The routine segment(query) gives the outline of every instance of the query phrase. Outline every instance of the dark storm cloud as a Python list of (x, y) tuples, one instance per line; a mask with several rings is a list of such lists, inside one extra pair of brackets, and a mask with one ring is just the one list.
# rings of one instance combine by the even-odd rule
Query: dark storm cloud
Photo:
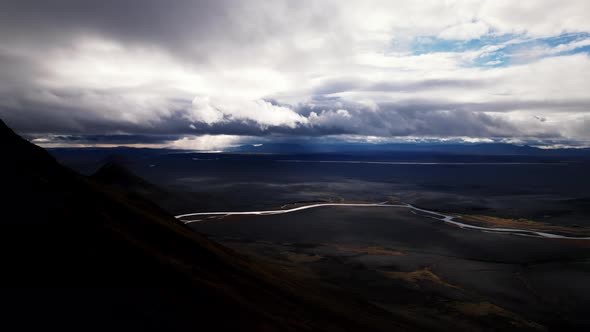
[(0, 84), (0, 91), (5, 91), (11, 89), (17, 91), (30, 84), (30, 78), (46, 74), (43, 68), (37, 64), (35, 60), (21, 55), (17, 56), (17, 55), (3, 53), (0, 48), (0, 76), (3, 80), (2, 84)]
[[(0, 3), (0, 23), (2, 38), (29, 43), (31, 41), (43, 44), (61, 42), (68, 43), (70, 38), (86, 34), (95, 34), (104, 35), (128, 42), (136, 42), (152, 44), (160, 43), (177, 47), (183, 44), (192, 36), (197, 39), (201, 36), (208, 35), (225, 34), (234, 29), (225, 29), (231, 21), (225, 10), (228, 6), (228, 1), (199, 1), (177, 0), (172, 4), (166, 1), (148, 0), (137, 0), (117, 1), (113, 0), (97, 1), (64, 0), (42, 1), (20, 0)], [(186, 26), (187, 21), (198, 25), (199, 29), (187, 31)]]
[(318, 126), (312, 125), (311, 131), (321, 135), (324, 130), (340, 131), (347, 134), (379, 136), (409, 136), (413, 135), (438, 136), (504, 137), (514, 135), (523, 134), (518, 128), (507, 121), (481, 112), (467, 110), (459, 108), (454, 109), (439, 105), (423, 103), (416, 105), (412, 104), (407, 105), (383, 104), (378, 111), (372, 111), (361, 107), (349, 108), (346, 114), (341, 111), (340, 115), (337, 111), (326, 111), (318, 113), (318, 120), (313, 122)]
[[(277, 135), (310, 136), (337, 135), (341, 134), (383, 136), (407, 136), (418, 135), (447, 137), (452, 136), (493, 137), (527, 136), (527, 132), (518, 126), (503, 118), (491, 115), (489, 112), (505, 113), (515, 109), (536, 109), (541, 106), (546, 107), (556, 106), (573, 108), (584, 107), (585, 102), (550, 103), (539, 101), (535, 102), (495, 103), (469, 103), (465, 104), (420, 100), (414, 100), (401, 103), (386, 103), (378, 105), (379, 109), (375, 111), (361, 105), (345, 104), (337, 109), (333, 108), (333, 100), (324, 101), (325, 104), (301, 105), (293, 110), (304, 116), (306, 122), (293, 127), (268, 125), (264, 126), (253, 120), (227, 118), (216, 123), (188, 122), (187, 118), (191, 111), (189, 101), (170, 100), (165, 104), (173, 111), (150, 122), (139, 124), (132, 121), (102, 116), (100, 112), (76, 112), (76, 106), (68, 105), (50, 105), (43, 99), (20, 104), (18, 111), (6, 112), (5, 119), (7, 123), (29, 133), (85, 134), (92, 135), (121, 132), (137, 135), (184, 135), (219, 134), (253, 136)], [(558, 137), (562, 135), (555, 131), (548, 131), (541, 134), (536, 132), (534, 136)], [(56, 96), (46, 96), (49, 100)], [(30, 121), (33, 117), (38, 121)]]
[(69, 145), (75, 144), (94, 145), (102, 144), (119, 145), (146, 144), (144, 145), (161, 144), (165, 144), (180, 139), (182, 135), (61, 135), (43, 136), (39, 137), (32, 135), (27, 135), (24, 137), (35, 142)]
[[(31, 0), (9, 0), (0, 2), (0, 39), (28, 47), (41, 52), (48, 47), (59, 46), (68, 47), (73, 39), (88, 36), (95, 36), (118, 41), (130, 46), (155, 47), (180, 58), (187, 63), (207, 63), (230, 52), (248, 55), (255, 49), (259, 49), (274, 38), (290, 32), (292, 20), (298, 17), (290, 17), (291, 11), (305, 10), (307, 6), (305, 2), (297, 1), (279, 2), (275, 4), (257, 0), (247, 2), (234, 0), (176, 0), (172, 1), (152, 0), (106, 0), (102, 1), (62, 0), (41, 1)], [(329, 22), (330, 12), (315, 11), (298, 23), (320, 28)], [(262, 4), (277, 12), (272, 15), (259, 9)], [(282, 47), (289, 48), (289, 44)]]
[[(66, 98), (61, 98), (56, 94), (46, 91), (31, 91), (31, 95), (15, 100), (14, 105), (3, 107), (1, 113), (7, 124), (25, 133), (40, 134), (44, 133), (61, 134), (82, 134), (115, 133), (119, 132), (130, 133), (157, 134), (169, 134), (175, 132), (184, 127), (184, 132), (189, 129), (186, 121), (176, 115), (180, 112), (175, 112), (174, 109), (181, 106), (171, 102), (167, 103), (171, 110), (169, 115), (158, 119), (153, 123), (147, 122), (140, 124), (132, 120), (127, 120), (118, 116), (110, 116), (94, 105), (88, 105), (83, 99), (89, 96), (87, 92), (81, 96)], [(83, 112), (80, 108), (87, 108)]]

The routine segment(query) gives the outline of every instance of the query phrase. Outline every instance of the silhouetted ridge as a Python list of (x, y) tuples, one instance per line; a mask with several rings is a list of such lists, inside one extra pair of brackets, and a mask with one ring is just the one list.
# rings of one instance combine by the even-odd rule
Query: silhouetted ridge
[(0, 144), (1, 150), (5, 157), (1, 167), (17, 167), (38, 168), (38, 166), (34, 166), (33, 163), (40, 163), (45, 166), (54, 166), (55, 159), (42, 148), (32, 144), (18, 135), (1, 120), (0, 121)]
[(125, 167), (119, 163), (114, 161), (111, 161), (104, 164), (96, 173), (92, 175), (93, 179), (105, 184), (128, 185), (136, 186), (139, 185), (146, 186), (150, 185), (147, 181), (133, 174)]

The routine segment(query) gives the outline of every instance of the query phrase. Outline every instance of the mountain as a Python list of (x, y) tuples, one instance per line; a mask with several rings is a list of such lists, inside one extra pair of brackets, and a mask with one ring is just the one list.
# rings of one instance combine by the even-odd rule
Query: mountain
[(18, 324), (19, 330), (39, 329), (80, 330), (163, 330), (307, 331), (364, 331), (409, 330), (402, 319), (340, 291), (296, 279), (284, 272), (244, 257), (190, 230), (152, 202), (96, 180), (116, 179), (134, 186), (150, 186), (142, 180), (113, 165), (107, 166), (93, 178), (84, 177), (60, 165), (43, 149), (31, 144), (14, 133), (0, 120), (0, 148), (4, 156), (0, 168), (2, 188), (2, 211), (0, 241), (1, 324), (7, 327)]
[(115, 190), (124, 195), (131, 196), (131, 198), (140, 198), (148, 200), (155, 203), (160, 207), (172, 214), (186, 213), (188, 206), (192, 210), (204, 211), (209, 209), (218, 210), (227, 208), (227, 200), (212, 193), (205, 193), (185, 192), (177, 190), (168, 190), (147, 181), (129, 171), (128, 166), (120, 160), (114, 160), (107, 158), (108, 161), (101, 166), (96, 172), (89, 177), (94, 182)]
[(117, 164), (127, 165), (132, 160), (148, 160), (155, 157), (166, 155), (172, 153), (182, 153), (187, 151), (185, 150), (164, 149), (120, 147), (98, 148), (86, 147), (84, 148), (51, 148), (47, 150), (59, 161), (63, 162), (66, 166), (75, 170), (79, 173), (86, 175), (94, 174), (100, 167), (106, 163), (113, 162)]
[(378, 143), (374, 144), (362, 143), (324, 143), (320, 144), (294, 143), (275, 143), (251, 145), (243, 145), (235, 147), (229, 149), (229, 152), (250, 153), (312, 154), (317, 153), (416, 153), (439, 154), (467, 155), (478, 156), (524, 156), (547, 157), (590, 157), (590, 149), (586, 148), (576, 149), (542, 149), (525, 145), (522, 146), (504, 143), (442, 143)]
[(118, 189), (144, 196), (163, 196), (167, 194), (164, 190), (135, 175), (128, 170), (125, 166), (118, 162), (114, 161), (109, 161), (100, 167), (91, 177), (95, 181), (108, 186), (112, 186)]

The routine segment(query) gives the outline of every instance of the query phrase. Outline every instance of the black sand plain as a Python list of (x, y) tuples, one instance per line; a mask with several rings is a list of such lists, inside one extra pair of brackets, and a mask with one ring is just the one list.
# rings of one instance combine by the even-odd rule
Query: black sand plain
[[(323, 207), (286, 214), (265, 216), (233, 216), (209, 219), (189, 225), (195, 230), (248, 256), (271, 263), (295, 275), (354, 293), (360, 298), (413, 321), (419, 320), (432, 329), (452, 326), (466, 330), (590, 330), (590, 285), (590, 241), (545, 239), (461, 229), (405, 208), (361, 207)], [(455, 215), (473, 216), (508, 222), (525, 227), (563, 227), (572, 232), (587, 233), (590, 225), (589, 161), (557, 158), (515, 157), (423, 156), (311, 155), (165, 153), (150, 151), (121, 152), (115, 157), (107, 151), (85, 151), (84, 157), (72, 151), (52, 151), (62, 163), (90, 175), (107, 160), (116, 160), (155, 186), (140, 187), (137, 191), (155, 201), (173, 214), (212, 211), (243, 211), (277, 209), (288, 206), (321, 202), (405, 202), (427, 209)], [(318, 158), (329, 159), (329, 163), (317, 162)], [(505, 226), (493, 223), (486, 226)]]
[[(208, 235), (237, 250), (305, 266), (313, 276), (344, 288), (351, 289), (369, 300), (392, 310), (400, 310), (410, 304), (420, 308), (431, 307), (432, 312), (415, 314), (436, 315), (436, 310), (448, 310), (450, 315), (467, 303), (480, 311), (473, 315), (482, 315), (487, 310), (494, 317), (493, 309), (484, 306), (489, 303), (515, 314), (502, 316), (510, 324), (523, 324), (523, 328), (531, 327), (533, 322), (548, 327), (586, 328), (589, 323), (586, 311), (590, 302), (590, 288), (586, 282), (590, 276), (590, 244), (575, 240), (557, 240), (498, 234), (462, 229), (402, 208), (370, 207), (321, 207), (287, 214), (264, 216), (231, 216), (219, 219), (211, 219), (191, 224), (192, 228)], [(399, 294), (400, 285), (407, 292)]]

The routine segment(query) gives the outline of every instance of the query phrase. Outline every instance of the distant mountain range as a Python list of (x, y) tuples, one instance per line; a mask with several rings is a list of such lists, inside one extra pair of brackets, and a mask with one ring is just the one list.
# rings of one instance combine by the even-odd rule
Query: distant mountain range
[(228, 152), (267, 153), (280, 153), (289, 154), (298, 153), (383, 153), (410, 152), (429, 153), (434, 154), (439, 153), (463, 155), (515, 156), (561, 156), (590, 157), (590, 148), (585, 148), (575, 149), (571, 148), (563, 149), (544, 149), (528, 146), (524, 146), (502, 143), (464, 143), (460, 144), (448, 143), (398, 143), (376, 144), (354, 143), (335, 143), (309, 144), (287, 143), (268, 143), (270, 144), (243, 145), (227, 149)]

